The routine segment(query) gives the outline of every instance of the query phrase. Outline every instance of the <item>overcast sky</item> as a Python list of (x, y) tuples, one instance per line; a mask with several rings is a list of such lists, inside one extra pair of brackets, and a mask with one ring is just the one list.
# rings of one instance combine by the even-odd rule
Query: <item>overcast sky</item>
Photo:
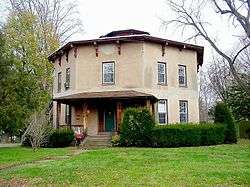
[[(76, 35), (72, 38), (75, 40), (83, 39), (96, 38), (111, 31), (125, 29), (137, 29), (149, 32), (151, 35), (165, 38), (175, 40), (182, 41), (185, 39), (173, 29), (165, 30), (162, 26), (160, 19), (160, 17), (169, 18), (173, 15), (168, 6), (167, 5), (165, 0), (79, 0), (79, 6), (80, 18), (84, 26), (84, 33)], [(213, 11), (207, 9), (205, 15), (205, 19), (210, 21), (213, 25), (211, 27), (215, 36), (217, 41), (219, 41), (221, 47), (225, 48), (225, 46), (232, 46), (233, 41), (231, 39), (231, 34), (228, 29), (228, 25), (222, 23), (226, 21), (214, 16)], [(205, 65), (211, 58), (211, 49), (209, 45), (204, 41), (200, 40), (197, 44), (205, 46)]]
[[(80, 18), (84, 27), (84, 32), (74, 35), (70, 40), (77, 40), (95, 38), (115, 30), (128, 29), (136, 29), (149, 32), (151, 35), (179, 41), (183, 41), (185, 39), (181, 35), (171, 28), (166, 31), (161, 25), (160, 17), (169, 18), (173, 16), (173, 15), (166, 3), (165, 0), (78, 0), (78, 9), (80, 14)], [(211, 29), (220, 45), (221, 48), (227, 48), (224, 46), (232, 46), (233, 42), (230, 30), (227, 24), (222, 24), (228, 22), (214, 15), (214, 11), (206, 9), (203, 15), (205, 15), (205, 19), (212, 23)], [(201, 40), (196, 43), (205, 47), (205, 64), (211, 59), (211, 50), (209, 45)], [(3, 0), (0, 0), (0, 22), (7, 13), (4, 9)]]
[(99, 36), (114, 30), (127, 29), (133, 28), (134, 29), (144, 30), (149, 32), (153, 35), (160, 36), (164, 36), (163, 29), (160, 29), (160, 21), (156, 16), (160, 16), (162, 7), (164, 4), (164, 0), (79, 0), (79, 8), (81, 16), (82, 21), (86, 32), (82, 37), (87, 38), (99, 37)]

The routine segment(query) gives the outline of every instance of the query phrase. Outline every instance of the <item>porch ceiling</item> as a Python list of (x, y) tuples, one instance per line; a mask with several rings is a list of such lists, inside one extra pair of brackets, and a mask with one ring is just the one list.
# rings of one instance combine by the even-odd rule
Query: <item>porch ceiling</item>
[(124, 91), (111, 91), (93, 92), (84, 92), (70, 95), (66, 96), (58, 97), (53, 99), (54, 101), (65, 102), (81, 100), (94, 99), (105, 99), (103, 98), (110, 99), (121, 99), (142, 98), (154, 100), (156, 100), (158, 99), (154, 96), (150, 94), (145, 93), (132, 90), (128, 90)]

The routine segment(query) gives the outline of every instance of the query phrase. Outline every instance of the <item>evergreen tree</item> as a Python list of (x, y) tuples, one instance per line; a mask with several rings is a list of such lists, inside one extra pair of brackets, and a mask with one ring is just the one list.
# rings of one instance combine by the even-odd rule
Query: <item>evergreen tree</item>
[(215, 123), (219, 123), (224, 124), (224, 130), (225, 136), (224, 143), (237, 143), (237, 139), (236, 132), (235, 124), (233, 116), (231, 112), (225, 103), (219, 102), (221, 103), (217, 103), (217, 104), (215, 107), (214, 115), (215, 119), (214, 121)]

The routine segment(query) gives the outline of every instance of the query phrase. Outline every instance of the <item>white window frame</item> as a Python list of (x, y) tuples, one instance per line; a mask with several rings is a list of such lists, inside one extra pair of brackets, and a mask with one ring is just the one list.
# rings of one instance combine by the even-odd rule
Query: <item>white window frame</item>
[[(166, 84), (167, 82), (167, 67), (165, 62), (158, 62), (157, 65), (157, 71), (158, 79), (158, 84)], [(164, 73), (160, 73), (159, 70), (159, 65), (164, 65)], [(160, 79), (159, 74), (163, 75), (164, 79), (164, 81), (162, 82), (159, 81), (160, 80), (159, 77)]]
[[(157, 104), (158, 119), (158, 123), (161, 125), (162, 125), (168, 124), (168, 100), (164, 99), (160, 100), (159, 100)], [(165, 113), (165, 122), (163, 123), (160, 122), (160, 119), (159, 115), (162, 114), (164, 115)], [(159, 108), (160, 105), (158, 104), (164, 104), (165, 106), (164, 107), (165, 111), (160, 111)]]
[[(187, 85), (187, 69), (186, 65), (178, 65), (178, 78), (179, 86), (186, 87)], [(184, 83), (180, 83), (180, 77), (183, 77)], [(180, 74), (181, 70), (183, 71), (183, 75)]]
[[(114, 61), (109, 61), (111, 62), (102, 62), (102, 83), (105, 84), (114, 84), (115, 82), (115, 65)], [(105, 67), (103, 67), (107, 64), (112, 64), (112, 66), (113, 72), (111, 73), (105, 73)], [(105, 74), (113, 74), (113, 81), (112, 82), (110, 81), (105, 81), (105, 77), (104, 79)]]
[[(188, 101), (186, 100), (180, 100), (179, 103), (179, 117), (180, 123), (188, 123)], [(182, 115), (186, 116), (185, 117), (185, 121), (182, 121)], [(182, 106), (183, 108), (182, 104), (184, 104), (185, 109), (184, 110), (183, 112)]]

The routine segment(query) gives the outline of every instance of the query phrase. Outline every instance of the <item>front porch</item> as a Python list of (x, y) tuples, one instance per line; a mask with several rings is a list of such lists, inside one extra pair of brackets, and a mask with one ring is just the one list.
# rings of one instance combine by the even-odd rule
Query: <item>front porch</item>
[(155, 110), (154, 105), (156, 101), (155, 97), (151, 95), (139, 92), (133, 91), (108, 91), (103, 92), (97, 92), (76, 94), (69, 96), (53, 99), (57, 102), (56, 107), (57, 114), (56, 115), (56, 128), (65, 127), (71, 128), (75, 131), (80, 132), (87, 131), (88, 136), (94, 136), (98, 135), (119, 133), (124, 111), (127, 107), (146, 107), (154, 116)]

